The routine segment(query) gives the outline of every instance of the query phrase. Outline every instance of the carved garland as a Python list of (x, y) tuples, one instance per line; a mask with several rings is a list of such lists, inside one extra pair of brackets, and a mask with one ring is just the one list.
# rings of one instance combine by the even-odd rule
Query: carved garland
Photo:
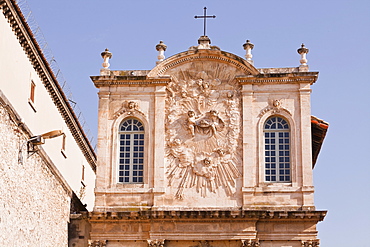
[(270, 111), (274, 114), (279, 113), (283, 111), (289, 114), (290, 115), (292, 115), (289, 110), (288, 110), (282, 106), (282, 100), (276, 99), (271, 101), (270, 101), (268, 106), (261, 110), (260, 114), (257, 116), (260, 118), (268, 112)]
[(139, 114), (145, 117), (145, 115), (139, 108), (139, 106), (137, 102), (133, 101), (125, 101), (122, 105), (120, 109), (113, 114), (113, 118), (116, 119), (120, 116), (124, 114), (125, 114), (128, 116), (134, 116), (135, 114)]

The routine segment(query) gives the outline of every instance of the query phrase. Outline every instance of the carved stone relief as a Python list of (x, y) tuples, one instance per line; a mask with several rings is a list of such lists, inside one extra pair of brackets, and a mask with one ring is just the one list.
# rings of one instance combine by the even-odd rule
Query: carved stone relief
[(136, 114), (140, 114), (144, 116), (146, 115), (140, 110), (139, 105), (137, 101), (124, 101), (120, 109), (113, 114), (113, 119), (115, 119), (119, 117), (120, 115), (125, 114), (129, 116), (132, 115)]
[(163, 247), (164, 245), (165, 240), (163, 239), (159, 239), (161, 240), (155, 239), (157, 240), (147, 240), (148, 244), (149, 247)]
[(311, 240), (309, 241), (302, 241), (302, 247), (319, 247), (319, 240)]
[(279, 113), (283, 111), (284, 111), (290, 115), (291, 115), (290, 111), (283, 107), (283, 101), (280, 99), (274, 99), (269, 101), (268, 106), (261, 110), (261, 111), (258, 117), (260, 118), (261, 117), (266, 113), (270, 111), (272, 111), (273, 114)]
[(199, 70), (199, 65), (193, 64), (191, 68), (184, 70), (178, 69), (172, 76), (173, 80), (167, 87), (166, 112), (166, 173), (170, 186), (178, 185), (175, 197), (183, 200), (185, 188), (193, 188), (205, 198), (209, 192), (216, 193), (219, 188), (223, 189), (229, 197), (235, 193), (236, 179), (242, 175), (237, 167), (241, 160), (240, 155), (241, 125), (240, 86), (235, 83), (235, 70), (227, 71), (227, 65), (213, 65), (212, 69), (202, 64), (203, 70)]
[(258, 239), (250, 239), (246, 240), (241, 240), (242, 244), (243, 247), (258, 247), (260, 246), (259, 241)]
[(106, 242), (108, 241), (104, 240), (89, 240), (88, 243), (88, 247), (104, 247), (106, 246)]

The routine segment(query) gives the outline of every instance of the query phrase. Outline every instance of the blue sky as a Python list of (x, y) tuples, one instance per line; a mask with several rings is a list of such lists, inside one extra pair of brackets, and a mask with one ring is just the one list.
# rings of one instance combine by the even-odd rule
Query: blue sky
[(162, 39), (167, 46), (166, 57), (186, 50), (191, 46), (196, 45), (199, 37), (203, 32), (202, 21), (194, 19), (194, 15), (203, 15), (203, 7), (207, 6), (209, 14), (218, 17), (207, 22), (207, 33), (213, 44), (228, 52), (244, 57), (243, 43), (249, 38), (254, 45), (253, 58), (256, 68), (269, 67), (298, 67), (300, 57), (296, 51), (303, 41), (310, 50), (307, 57), (310, 70), (320, 72), (319, 79), (312, 87), (312, 114), (330, 123), (330, 127), (314, 172), (314, 178), (316, 191), (315, 200), (317, 209), (328, 209), (328, 215), (318, 227), (322, 247), (353, 246), (362, 247), (369, 246), (368, 239), (370, 232), (370, 217), (367, 212), (370, 202), (370, 162), (365, 154), (370, 153), (370, 131), (364, 127), (370, 120), (369, 104), (370, 82), (367, 74), (370, 69), (370, 1), (366, 0), (345, 1), (341, 0), (332, 1), (263, 0), (259, 1), (233, 0), (226, 1), (214, 0), (185, 1), (145, 0), (128, 1), (120, 0), (99, 1), (95, 0), (63, 1), (29, 1), (29, 5), (73, 93), (73, 97), (82, 111), (91, 129), (96, 133), (97, 103), (97, 92), (88, 76), (98, 75), (102, 60), (99, 54), (107, 47), (113, 54), (111, 61), (111, 69), (119, 70), (134, 69), (149, 69), (154, 68), (157, 54), (154, 46)]

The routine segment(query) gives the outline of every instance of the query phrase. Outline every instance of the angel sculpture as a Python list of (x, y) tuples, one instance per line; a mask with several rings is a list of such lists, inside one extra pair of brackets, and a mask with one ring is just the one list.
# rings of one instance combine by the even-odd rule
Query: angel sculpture
[(210, 137), (215, 135), (217, 131), (222, 131), (225, 125), (223, 120), (218, 116), (218, 112), (216, 110), (212, 110), (207, 113), (201, 117), (196, 117), (195, 112), (191, 110), (188, 111), (188, 115), (187, 124), (188, 128), (193, 138), (195, 135), (195, 130), (197, 130), (197, 132)]
[(206, 197), (208, 191), (209, 192), (216, 193), (217, 189), (221, 187), (225, 190), (225, 192), (229, 197), (235, 193), (236, 178), (240, 177), (241, 174), (237, 168), (233, 159), (230, 154), (226, 154), (223, 149), (218, 149), (211, 153), (202, 152), (193, 156), (183, 145), (177, 142), (176, 145), (180, 145), (176, 148), (176, 152), (171, 152), (172, 163), (171, 161), (168, 174), (169, 186), (171, 186), (175, 179), (179, 179), (178, 188), (175, 197), (178, 199), (183, 199), (184, 195), (184, 188), (196, 188), (196, 191), (201, 194), (202, 197)]

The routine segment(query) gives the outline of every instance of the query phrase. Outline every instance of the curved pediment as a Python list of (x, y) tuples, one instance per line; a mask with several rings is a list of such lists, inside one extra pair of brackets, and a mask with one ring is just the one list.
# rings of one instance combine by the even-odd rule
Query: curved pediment
[(172, 56), (159, 64), (148, 74), (149, 78), (171, 77), (171, 81), (166, 85), (165, 127), (166, 152), (165, 163), (170, 198), (177, 198), (177, 204), (186, 203), (181, 201), (185, 198), (195, 201), (206, 206), (210, 200), (227, 202), (231, 205), (235, 203), (235, 195), (241, 191), (237, 188), (240, 187), (242, 173), (241, 134), (242, 130), (241, 87), (236, 78), (241, 75), (245, 77), (260, 74), (253, 66), (243, 59), (230, 53), (214, 49), (199, 49), (195, 49)]
[[(191, 50), (180, 53), (172, 56), (166, 59), (160, 63), (149, 72), (148, 78), (158, 77), (166, 75), (171, 75), (175, 68), (181, 67), (185, 67), (194, 69), (198, 71), (203, 71), (208, 69), (214, 70), (216, 67), (225, 69), (226, 67), (233, 68), (232, 70), (236, 72), (238, 76), (247, 75), (255, 75), (260, 74), (258, 70), (244, 59), (231, 53), (226, 52), (215, 49), (200, 49), (196, 50)], [(215, 65), (220, 63), (220, 66)], [(192, 66), (185, 66), (192, 64)]]

